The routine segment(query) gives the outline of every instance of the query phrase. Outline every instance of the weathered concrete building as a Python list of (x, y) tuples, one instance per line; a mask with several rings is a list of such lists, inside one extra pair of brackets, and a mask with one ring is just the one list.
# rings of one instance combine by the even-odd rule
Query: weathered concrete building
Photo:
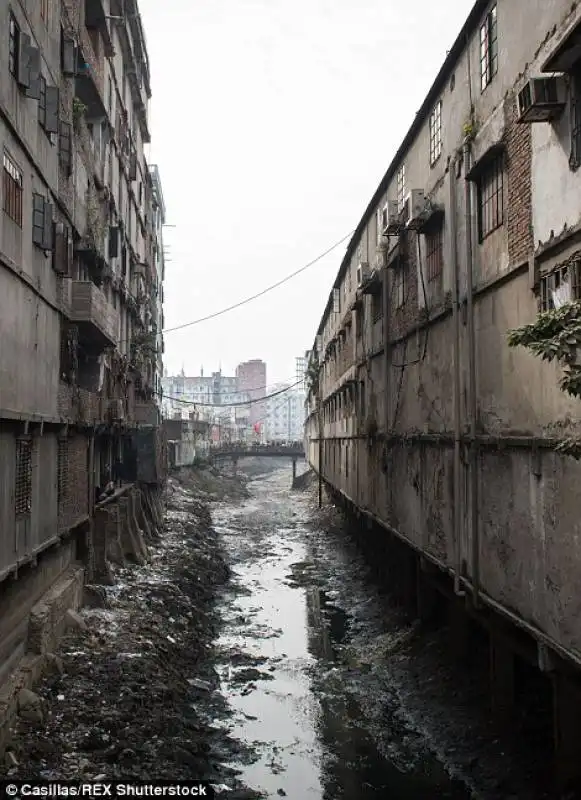
[[(3, 160), (2, 211), (0, 222), (0, 617), (0, 673), (8, 671), (27, 648), (28, 612), (50, 585), (77, 570), (78, 560), (103, 544), (92, 540), (97, 494), (112, 478), (130, 488), (138, 473), (139, 451), (159, 448), (159, 414), (154, 398), (161, 365), (158, 352), (161, 296), (159, 290), (159, 226), (155, 221), (161, 198), (158, 175), (150, 173), (143, 151), (148, 140), (149, 65), (136, 0), (53, 0), (31, 4), (16, 0), (0, 5), (0, 145)], [(159, 480), (151, 469), (149, 483), (154, 489)], [(135, 430), (146, 423), (136, 445)]]
[[(418, 563), (434, 575), (430, 580), (480, 619), (511, 622), (526, 640), (519, 653), (551, 675), (558, 750), (565, 777), (578, 771), (578, 731), (571, 720), (581, 707), (575, 679), (565, 678), (566, 664), (581, 666), (581, 630), (578, 585), (581, 570), (580, 525), (575, 499), (581, 466), (554, 450), (556, 441), (579, 431), (579, 403), (559, 390), (559, 368), (507, 344), (508, 331), (531, 321), (553, 302), (552, 290), (565, 282), (573, 299), (579, 298), (581, 215), (581, 4), (567, 0), (521, 4), (478, 0), (360, 222), (339, 269), (310, 355), (307, 436), (309, 460), (335, 495), (386, 533), (386, 540), (403, 542), (402, 557), (414, 576)], [(493, 690), (512, 698), (515, 646), (490, 633)], [(418, 608), (427, 582), (423, 571), (417, 583)]]

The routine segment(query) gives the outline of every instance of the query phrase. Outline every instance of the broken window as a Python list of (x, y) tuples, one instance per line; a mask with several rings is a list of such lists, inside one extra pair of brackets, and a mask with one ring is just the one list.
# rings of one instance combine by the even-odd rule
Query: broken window
[(539, 310), (542, 312), (554, 309), (564, 303), (580, 299), (581, 269), (581, 258), (559, 267), (540, 277)]
[(15, 512), (17, 516), (25, 516), (30, 514), (31, 510), (32, 488), (32, 453), (33, 443), (31, 437), (19, 437), (16, 441), (15, 495)]

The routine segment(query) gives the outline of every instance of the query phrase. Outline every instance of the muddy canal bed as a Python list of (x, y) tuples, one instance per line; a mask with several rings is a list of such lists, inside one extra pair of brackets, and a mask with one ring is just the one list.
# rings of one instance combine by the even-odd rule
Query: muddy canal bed
[(45, 708), (41, 721), (20, 720), (14, 731), (14, 748), (1, 777), (60, 779), (208, 779), (230, 800), (289, 797), (293, 800), (458, 800), (471, 797), (487, 800), (540, 800), (530, 775), (487, 726), (486, 715), (473, 712), (480, 700), (448, 665), (442, 633), (427, 634), (404, 618), (378, 589), (341, 516), (331, 505), (319, 510), (314, 491), (291, 492), (291, 466), (250, 460), (241, 466), (242, 477), (229, 479), (207, 473), (172, 480), (168, 498), (167, 531), (152, 550), (151, 564), (116, 569), (116, 585), (107, 589), (107, 607), (83, 610), (86, 629), (70, 630), (61, 647), (62, 666), (37, 689)]

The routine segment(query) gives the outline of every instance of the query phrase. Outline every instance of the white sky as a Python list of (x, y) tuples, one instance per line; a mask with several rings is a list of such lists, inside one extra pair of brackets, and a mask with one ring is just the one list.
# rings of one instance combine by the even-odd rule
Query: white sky
[[(472, 0), (414, 0), (232, 0), (139, 0), (148, 46), (152, 77), (150, 160), (159, 165), (171, 229), (166, 229), (165, 241), (172, 258), (166, 267), (165, 327), (173, 327), (216, 311), (266, 287), (308, 262), (355, 228), (472, 6)], [(172, 375), (184, 365), (187, 375), (221, 368), (230, 374), (240, 361), (261, 357), (267, 362), (267, 382), (285, 381), (294, 376), (294, 358), (310, 347), (346, 245), (342, 245), (322, 261), (279, 289), (215, 320), (165, 335), (165, 364)]]

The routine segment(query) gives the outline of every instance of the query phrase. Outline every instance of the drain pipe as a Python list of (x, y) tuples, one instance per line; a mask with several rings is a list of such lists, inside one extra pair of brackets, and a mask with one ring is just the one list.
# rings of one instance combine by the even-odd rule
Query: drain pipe
[[(467, 293), (468, 370), (468, 381), (470, 432), (470, 518), (471, 544), (472, 588), (474, 607), (478, 607), (479, 601), (479, 547), (480, 543), (479, 528), (479, 498), (477, 424), (476, 356), (474, 316), (473, 252), (472, 233), (472, 187), (470, 181), (465, 180), (466, 247)], [(466, 176), (471, 168), (471, 149), (469, 140), (464, 143), (464, 167)]]
[(461, 457), (461, 395), (460, 372), (460, 340), (461, 336), (460, 315), (460, 295), (458, 265), (457, 240), (456, 172), (458, 156), (454, 156), (450, 164), (449, 173), (450, 228), (453, 296), (453, 318), (454, 338), (453, 347), (454, 369), (453, 377), (454, 413), (454, 480), (453, 495), (454, 499), (453, 514), (454, 556), (454, 591), (456, 595), (463, 596), (464, 592), (461, 586), (462, 562), (461, 534), (462, 530), (463, 506), (461, 474), (462, 470)]

